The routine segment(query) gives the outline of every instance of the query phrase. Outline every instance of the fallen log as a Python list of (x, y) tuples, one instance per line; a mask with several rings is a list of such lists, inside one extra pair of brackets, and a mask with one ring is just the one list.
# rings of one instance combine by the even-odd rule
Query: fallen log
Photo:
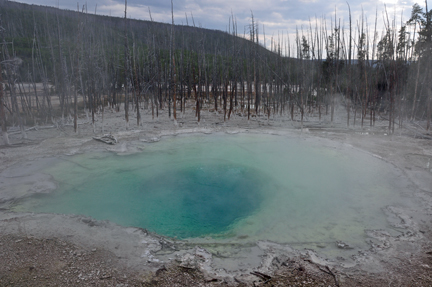
[(251, 274), (261, 278), (262, 279), (266, 281), (270, 280), (272, 277), (263, 273), (256, 271), (252, 271), (254, 272), (250, 272)]
[(116, 138), (110, 134), (106, 134), (102, 136), (96, 136), (92, 138), (95, 140), (100, 141), (107, 144), (114, 145), (118, 142)]

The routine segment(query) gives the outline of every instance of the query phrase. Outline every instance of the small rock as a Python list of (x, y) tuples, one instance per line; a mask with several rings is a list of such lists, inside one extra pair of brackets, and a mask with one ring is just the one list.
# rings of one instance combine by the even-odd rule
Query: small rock
[(343, 249), (354, 249), (351, 247), (347, 244), (341, 241), (337, 241), (336, 244), (338, 248)]

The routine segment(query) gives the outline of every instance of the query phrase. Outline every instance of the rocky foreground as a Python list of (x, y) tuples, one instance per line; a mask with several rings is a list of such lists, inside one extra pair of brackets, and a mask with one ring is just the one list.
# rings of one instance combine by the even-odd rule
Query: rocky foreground
[(387, 274), (368, 274), (364, 272), (346, 273), (315, 264), (307, 259), (297, 258), (287, 258), (282, 262), (274, 262), (278, 269), (271, 275), (255, 272), (256, 281), (247, 282), (234, 278), (234, 282), (223, 280), (207, 278), (199, 270), (192, 268), (185, 268), (174, 264), (160, 267), (156, 272), (131, 272), (123, 267), (114, 255), (108, 251), (95, 249), (89, 250), (55, 238), (50, 239), (1, 235), (0, 240), (0, 286), (168, 286), (321, 286), (325, 287), (332, 286), (432, 286), (432, 254), (426, 254), (422, 257), (409, 258), (399, 261), (398, 265), (388, 266)]

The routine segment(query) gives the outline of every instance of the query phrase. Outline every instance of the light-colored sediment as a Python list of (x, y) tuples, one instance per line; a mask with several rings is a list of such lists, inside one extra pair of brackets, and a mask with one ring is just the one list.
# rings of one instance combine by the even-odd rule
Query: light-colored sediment
[[(94, 128), (85, 118), (80, 119), (78, 135), (74, 133), (72, 125), (61, 125), (50, 128), (33, 128), (27, 131), (27, 139), (23, 139), (18, 131), (9, 133), (12, 147), (0, 146), (0, 228), (2, 235), (9, 235), (42, 238), (56, 238), (79, 246), (86, 250), (103, 249), (115, 254), (120, 264), (136, 272), (156, 271), (164, 264), (173, 263), (200, 269), (209, 278), (227, 278), (233, 282), (233, 277), (248, 283), (257, 278), (249, 273), (256, 270), (270, 275), (279, 267), (276, 263), (287, 257), (305, 258), (318, 265), (328, 265), (344, 274), (354, 275), (360, 271), (380, 276), (392, 271), (393, 266), (401, 261), (424, 257), (425, 251), (432, 246), (432, 140), (414, 138), (413, 128), (396, 130), (395, 134), (389, 136), (385, 122), (378, 122), (375, 128), (346, 127), (343, 108), (333, 124), (327, 121), (325, 116), (321, 122), (315, 117), (308, 117), (301, 130), (299, 122), (293, 122), (287, 117), (254, 117), (249, 121), (239, 113), (227, 121), (223, 122), (223, 115), (203, 110), (202, 121), (198, 124), (192, 112), (179, 116), (177, 125), (165, 115), (153, 120), (150, 112), (142, 113), (141, 127), (131, 121), (127, 130), (122, 113), (106, 111), (103, 118), (100, 114)], [(398, 235), (392, 235), (386, 230), (365, 230), (371, 249), (360, 252), (350, 262), (330, 261), (320, 257), (319, 251), (299, 250), (269, 242), (258, 242), (254, 245), (233, 247), (234, 257), (220, 257), (208, 251), (205, 246), (196, 246), (192, 243), (171, 240), (137, 228), (123, 227), (104, 221), (96, 221), (85, 217), (47, 214), (12, 213), (8, 208), (15, 200), (35, 193), (50, 192), (56, 188), (51, 178), (39, 171), (49, 165), (59, 156), (72, 155), (97, 150), (106, 150), (121, 154), (140, 152), (150, 142), (158, 141), (165, 136), (193, 133), (256, 133), (286, 135), (312, 141), (323, 140), (337, 146), (353, 147), (389, 163), (402, 171), (412, 185), (407, 191), (417, 204), (416, 208), (408, 210), (394, 206), (382, 207), (389, 220), (390, 228), (398, 230)], [(111, 133), (119, 142), (115, 145), (108, 145), (92, 139), (96, 135), (101, 135)]]

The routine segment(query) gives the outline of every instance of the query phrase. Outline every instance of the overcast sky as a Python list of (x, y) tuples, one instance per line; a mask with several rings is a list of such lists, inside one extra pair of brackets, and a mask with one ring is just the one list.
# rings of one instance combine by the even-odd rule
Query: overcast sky
[[(308, 30), (310, 20), (314, 23), (315, 19), (327, 18), (330, 27), (330, 19), (334, 19), (334, 13), (337, 12), (337, 18), (348, 27), (348, 5), (346, 0), (303, 0), (297, 1), (289, 0), (179, 0), (174, 0), (174, 10), (175, 24), (187, 24), (186, 15), (190, 26), (192, 23), (192, 14), (196, 25), (205, 28), (227, 31), (231, 14), (237, 19), (238, 33), (243, 34), (251, 19), (251, 11), (259, 25), (259, 33), (261, 34), (265, 31), (268, 46), (270, 37), (278, 38), (278, 35), (295, 34), (296, 28)], [(399, 24), (402, 15), (405, 22), (410, 16), (412, 5), (419, 1), (413, 0), (352, 0), (348, 2), (351, 8), (353, 25), (361, 19), (362, 12), (372, 28), (373, 27), (376, 13), (378, 13), (378, 26), (383, 28), (383, 14), (386, 6), (390, 19), (396, 18)], [(128, 0), (128, 18), (150, 20), (149, 9), (154, 21), (171, 23), (171, 0)], [(87, 2), (88, 13), (94, 13), (101, 14), (123, 17), (125, 2), (118, 0), (81, 0), (80, 7)], [(77, 1), (63, 0), (17, 0), (22, 3), (51, 6), (73, 10), (77, 10)], [(424, 0), (419, 3), (423, 8)], [(429, 0), (428, 7), (432, 7)]]

